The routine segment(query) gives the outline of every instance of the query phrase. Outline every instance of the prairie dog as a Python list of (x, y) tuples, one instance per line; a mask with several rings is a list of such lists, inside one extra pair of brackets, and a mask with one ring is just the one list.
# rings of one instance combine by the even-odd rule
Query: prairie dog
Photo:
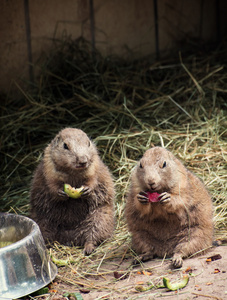
[[(153, 147), (145, 152), (141, 160), (139, 161), (131, 175), (131, 184), (127, 198), (125, 211), (128, 228), (132, 235), (132, 246), (139, 255), (138, 259), (144, 261), (151, 259), (155, 256), (164, 257), (165, 255), (172, 256), (173, 267), (177, 268), (181, 267), (183, 263), (183, 259), (197, 252), (208, 248), (212, 245), (213, 235), (213, 228), (212, 215), (213, 211), (211, 198), (204, 185), (197, 177), (184, 167), (182, 163), (169, 151), (160, 147)], [(152, 193), (156, 193), (160, 194), (154, 203), (148, 198)]]
[[(113, 180), (111, 175), (107, 167), (102, 161), (94, 144), (82, 130), (73, 128), (66, 128), (59, 132), (56, 136), (46, 148), (44, 152), (44, 156), (42, 160), (35, 171), (31, 186), (30, 200), (31, 218), (37, 222), (40, 228), (46, 242), (52, 242), (57, 241), (62, 244), (80, 246), (84, 246), (84, 253), (89, 254), (94, 250), (96, 246), (112, 235), (114, 227), (114, 213), (113, 200), (115, 194)], [(69, 198), (63, 190), (65, 182), (76, 188), (84, 186), (85, 191), (79, 199)]]

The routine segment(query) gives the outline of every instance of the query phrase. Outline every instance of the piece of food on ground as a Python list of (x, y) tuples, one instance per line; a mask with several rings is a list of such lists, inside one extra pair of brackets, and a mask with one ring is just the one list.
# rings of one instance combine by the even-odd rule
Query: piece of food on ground
[(182, 280), (179, 281), (175, 283), (171, 283), (169, 278), (163, 277), (163, 282), (164, 286), (170, 290), (174, 291), (177, 290), (184, 288), (188, 283), (189, 279), (189, 276), (188, 275), (184, 275), (182, 279)]

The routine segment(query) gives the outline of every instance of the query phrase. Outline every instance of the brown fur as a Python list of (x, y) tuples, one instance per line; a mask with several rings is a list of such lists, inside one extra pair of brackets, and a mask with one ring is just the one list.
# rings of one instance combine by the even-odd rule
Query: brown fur
[[(184, 167), (182, 163), (170, 152), (163, 148), (159, 147), (155, 147), (146, 151), (142, 158), (138, 163), (133, 172), (131, 178), (131, 185), (127, 199), (126, 208), (126, 217), (129, 230), (132, 234), (132, 243), (135, 250), (140, 255), (138, 259), (145, 261), (155, 256), (173, 256), (173, 266), (177, 268), (182, 266), (183, 262), (182, 258), (187, 257), (201, 250), (208, 248), (212, 245), (213, 232), (212, 213), (212, 201), (203, 183), (197, 177)], [(157, 192), (162, 195), (160, 197), (160, 202), (151, 203), (140, 193), (144, 191)]]
[[(44, 157), (36, 169), (32, 183), (30, 196), (31, 216), (38, 224), (46, 242), (52, 242), (57, 241), (63, 244), (69, 245), (84, 246), (84, 250), (85, 254), (90, 254), (97, 245), (112, 235), (114, 226), (114, 210), (113, 206), (114, 190), (113, 181), (110, 172), (99, 157), (96, 147), (82, 130), (71, 128), (67, 128), (59, 132), (59, 133), (46, 148), (44, 153)], [(64, 182), (76, 188), (81, 187), (83, 184), (87, 190), (80, 198), (76, 199), (69, 198), (63, 191)]]

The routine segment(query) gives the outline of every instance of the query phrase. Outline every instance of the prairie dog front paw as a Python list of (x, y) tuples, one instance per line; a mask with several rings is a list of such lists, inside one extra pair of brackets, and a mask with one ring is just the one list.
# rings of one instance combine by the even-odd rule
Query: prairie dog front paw
[(83, 191), (82, 196), (86, 196), (90, 194), (92, 191), (92, 189), (88, 186), (84, 186), (83, 190), (81, 191)]
[(166, 192), (165, 192), (161, 194), (160, 193), (159, 199), (160, 203), (164, 203), (162, 204), (167, 203), (171, 200), (171, 194), (170, 194)]
[(70, 197), (65, 193), (66, 192), (60, 189), (58, 191), (58, 196), (62, 197), (62, 199), (67, 199)]
[(137, 193), (137, 198), (140, 203), (143, 204), (148, 204), (149, 203), (149, 199), (146, 192), (141, 191), (138, 195)]

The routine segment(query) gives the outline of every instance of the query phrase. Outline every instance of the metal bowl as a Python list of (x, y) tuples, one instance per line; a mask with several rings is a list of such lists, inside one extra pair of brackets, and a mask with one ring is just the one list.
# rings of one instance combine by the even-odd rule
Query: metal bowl
[(51, 261), (38, 225), (32, 220), (27, 217), (11, 214), (0, 213), (0, 298), (8, 298), (15, 299), (27, 295), (36, 291), (50, 283), (55, 277), (57, 273), (57, 268)]

